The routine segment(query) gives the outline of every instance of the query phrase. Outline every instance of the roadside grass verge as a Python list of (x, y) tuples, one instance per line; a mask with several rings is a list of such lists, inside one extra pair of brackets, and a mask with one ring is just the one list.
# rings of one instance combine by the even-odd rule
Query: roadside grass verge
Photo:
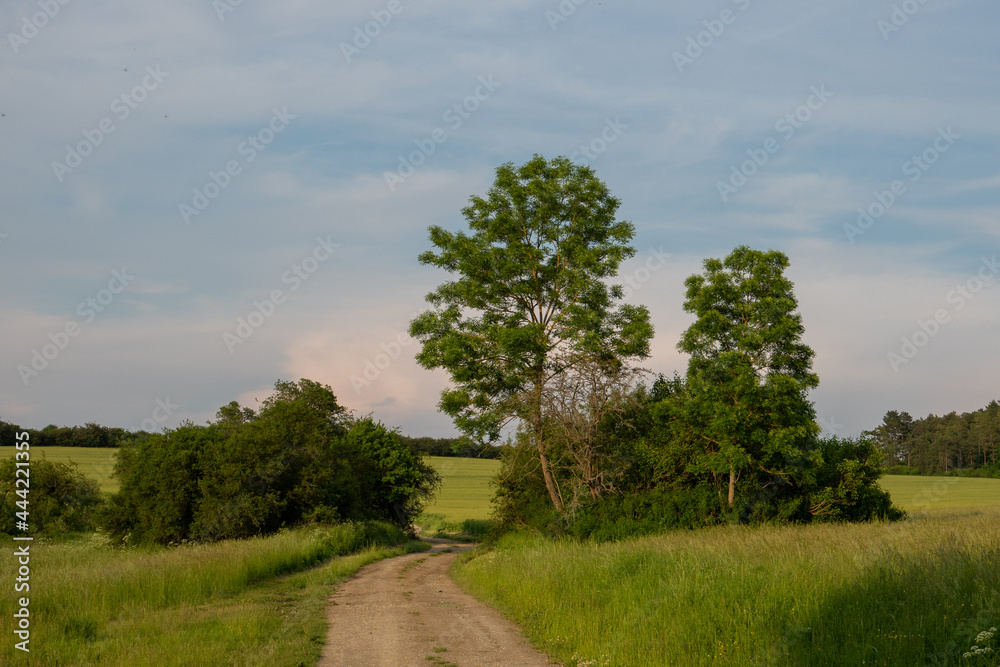
[(958, 518), (932, 514), (897, 523), (763, 527), (724, 526), (607, 544), (555, 541), (525, 534), (504, 536), (493, 550), (475, 552), (457, 563), (452, 575), (469, 592), (501, 610), (525, 629), (528, 636), (549, 654), (571, 665), (645, 666), (652, 665), (958, 665), (979, 632), (1000, 624), (1000, 507), (969, 510)]
[[(91, 534), (61, 543), (34, 543), (31, 548), (31, 653), (15, 650), (13, 640), (0, 644), (0, 664), (39, 665), (256, 665), (293, 666), (314, 664), (319, 657), (326, 634), (325, 605), (331, 586), (378, 559), (427, 548), (423, 543), (407, 543), (404, 533), (384, 523), (294, 529), (270, 537), (164, 549), (110, 549), (99, 535)], [(11, 638), (15, 595), (0, 597), (0, 632)], [(7, 581), (15, 580), (15, 558), (0, 558), (0, 575)]]

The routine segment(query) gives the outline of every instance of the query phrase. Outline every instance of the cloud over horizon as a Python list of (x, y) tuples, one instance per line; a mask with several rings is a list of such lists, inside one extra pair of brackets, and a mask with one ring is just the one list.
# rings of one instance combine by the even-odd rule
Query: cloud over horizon
[[(180, 407), (164, 425), (205, 421), (230, 400), (260, 399), (275, 380), (306, 377), (331, 385), (344, 405), (414, 435), (450, 435), (455, 429), (435, 407), (447, 377), (421, 369), (399, 336), (445, 273), (418, 264), (430, 224), (463, 229), (462, 206), (490, 188), (497, 165), (565, 154), (593, 167), (621, 202), (620, 216), (636, 223), (636, 255), (620, 272), (631, 276), (653, 249), (671, 256), (630, 298), (649, 307), (657, 329), (649, 369), (669, 374), (686, 368), (675, 344), (691, 317), (682, 310), (684, 278), (741, 243), (786, 252), (821, 383), (813, 395), (818, 413), (846, 436), (874, 426), (889, 408), (921, 415), (978, 409), (997, 397), (1000, 277), (987, 270), (1000, 250), (1000, 223), (995, 24), (1000, 8), (983, 0), (932, 0), (901, 18), (890, 1), (829, 4), (735, 0), (680, 4), (518, 1), (482, 7), (448, 0), (427, 3), (354, 0), (333, 4), (304, 0), (269, 6), (189, 1), (138, 8), (121, 0), (58, 3), (18, 0), (1, 8), (0, 176), (0, 417), (32, 427), (89, 422), (136, 429), (166, 397)], [(234, 346), (224, 337), (252, 318), (251, 336)], [(916, 354), (892, 367), (909, 340)], [(927, 333), (942, 309), (948, 320)]]

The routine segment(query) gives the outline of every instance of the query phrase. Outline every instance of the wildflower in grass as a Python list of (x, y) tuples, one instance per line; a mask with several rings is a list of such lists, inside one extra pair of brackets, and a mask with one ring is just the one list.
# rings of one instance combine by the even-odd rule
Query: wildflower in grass
[(997, 633), (997, 627), (992, 627), (988, 630), (985, 630), (977, 634), (974, 645), (967, 652), (963, 653), (964, 664), (981, 665), (990, 665), (988, 666), (1000, 665), (997, 652), (991, 645)]

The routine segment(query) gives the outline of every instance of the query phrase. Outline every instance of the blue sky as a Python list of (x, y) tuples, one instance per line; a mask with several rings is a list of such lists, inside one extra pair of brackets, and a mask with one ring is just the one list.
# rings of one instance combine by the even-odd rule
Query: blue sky
[(811, 394), (826, 430), (846, 436), (875, 425), (889, 408), (919, 416), (977, 409), (998, 396), (1000, 197), (997, 4), (984, 0), (627, 2), (579, 0), (484, 3), (406, 0), (252, 2), (185, 0), (141, 6), (121, 1), (15, 0), (0, 6), (0, 314), (0, 418), (35, 427), (93, 422), (133, 428), (205, 421), (233, 398), (254, 407), (276, 380), (305, 377), (331, 384), (343, 405), (416, 435), (451, 435), (454, 431), (435, 403), (448, 378), (417, 367), (406, 323), (446, 274), (418, 264), (430, 224), (463, 229), (461, 210), (471, 195), (485, 193), (499, 164), (564, 154), (591, 166), (622, 202), (620, 216), (636, 224), (636, 256), (621, 268), (636, 286), (629, 300), (649, 306), (657, 329), (648, 368), (669, 374), (687, 367), (675, 344), (692, 319), (683, 309), (683, 279), (740, 244), (786, 252), (821, 386)]

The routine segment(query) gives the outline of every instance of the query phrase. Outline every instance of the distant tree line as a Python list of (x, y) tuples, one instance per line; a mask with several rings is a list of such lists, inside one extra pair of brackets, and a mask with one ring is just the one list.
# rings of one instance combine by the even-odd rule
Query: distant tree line
[(466, 438), (448, 438), (410, 437), (401, 435), (400, 439), (414, 452), (431, 456), (494, 459), (500, 458), (502, 451), (500, 447), (476, 444)]
[(0, 446), (14, 446), (14, 432), (28, 431), (32, 446), (89, 447), (118, 447), (125, 443), (130, 443), (151, 435), (144, 431), (131, 432), (123, 428), (103, 426), (89, 421), (85, 426), (63, 426), (49, 425), (40, 430), (20, 427), (16, 424), (6, 422), (0, 419)]
[[(0, 419), (0, 446), (14, 446), (14, 433), (27, 431), (32, 446), (89, 447), (112, 448), (135, 444), (145, 440), (155, 434), (143, 430), (131, 431), (118, 427), (109, 427), (90, 422), (82, 426), (63, 426), (49, 425), (39, 430), (21, 427), (16, 424), (6, 422)], [(496, 447), (477, 445), (464, 438), (446, 438), (414, 437), (399, 435), (400, 439), (414, 452), (432, 456), (495, 459), (500, 457), (500, 449)]]
[(887, 412), (879, 426), (864, 434), (876, 443), (890, 472), (900, 474), (969, 474), (979, 476), (1000, 477), (1000, 404), (995, 400), (977, 411), (959, 414), (954, 411), (942, 416), (931, 414), (922, 419), (914, 419), (909, 413), (892, 410)]

